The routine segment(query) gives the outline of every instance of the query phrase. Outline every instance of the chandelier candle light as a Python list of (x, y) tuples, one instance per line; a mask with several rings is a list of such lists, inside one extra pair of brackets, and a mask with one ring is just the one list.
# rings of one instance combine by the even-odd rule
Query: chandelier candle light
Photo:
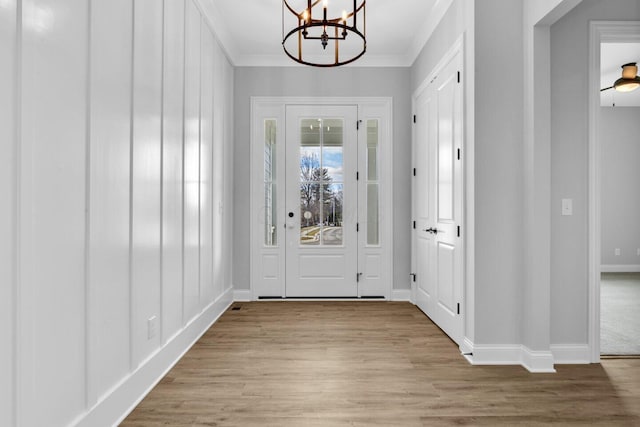
[[(334, 18), (328, 18), (330, 8), (327, 0), (283, 0), (282, 11), (283, 38), (282, 43), (285, 53), (296, 62), (306, 65), (321, 67), (331, 67), (344, 65), (359, 59), (366, 51), (366, 0), (332, 0), (331, 10), (342, 10), (341, 16)], [(346, 6), (353, 6), (348, 12)]]

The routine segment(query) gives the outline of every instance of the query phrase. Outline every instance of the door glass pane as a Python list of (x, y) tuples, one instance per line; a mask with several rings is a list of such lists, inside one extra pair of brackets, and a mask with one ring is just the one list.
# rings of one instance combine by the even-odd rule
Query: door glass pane
[(342, 204), (343, 176), (343, 119), (302, 119), (300, 127), (300, 245), (342, 245)]
[(453, 119), (453, 108), (452, 103), (454, 98), (451, 85), (447, 85), (442, 91), (438, 99), (439, 115), (440, 116), (438, 130), (438, 186), (437, 190), (438, 200), (438, 220), (453, 220), (453, 198), (454, 162)]
[(367, 176), (368, 180), (377, 180), (378, 178), (378, 120), (367, 120)]
[(300, 186), (300, 244), (305, 245), (320, 245), (321, 228), (320, 221), (321, 213), (321, 209), (319, 197), (320, 190), (319, 185), (315, 182), (302, 182)]
[(379, 185), (376, 183), (369, 183), (367, 186), (367, 245), (379, 245), (379, 240)]
[(264, 204), (264, 244), (267, 246), (277, 246), (277, 229), (275, 222), (277, 217), (276, 204), (276, 132), (276, 120), (270, 119), (265, 121), (264, 126), (265, 133), (264, 140), (264, 197), (265, 195)]
[(367, 120), (367, 199), (366, 203), (367, 209), (367, 221), (366, 225), (367, 241), (367, 245), (379, 245), (379, 183), (378, 162), (379, 144), (378, 119)]
[(327, 245), (342, 245), (343, 239), (342, 216), (343, 184), (323, 184), (323, 219), (322, 244)]

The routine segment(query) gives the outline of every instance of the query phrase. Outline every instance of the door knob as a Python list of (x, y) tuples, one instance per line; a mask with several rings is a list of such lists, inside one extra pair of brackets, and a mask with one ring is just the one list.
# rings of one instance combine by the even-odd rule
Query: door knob
[(431, 227), (429, 228), (422, 231), (424, 231), (428, 233), (435, 234), (436, 234), (440, 231), (435, 228), (431, 228)]

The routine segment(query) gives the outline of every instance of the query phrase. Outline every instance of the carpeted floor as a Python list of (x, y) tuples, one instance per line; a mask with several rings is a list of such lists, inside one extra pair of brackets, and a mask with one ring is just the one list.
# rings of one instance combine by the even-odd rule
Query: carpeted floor
[(601, 355), (640, 355), (640, 273), (603, 273), (601, 277)]

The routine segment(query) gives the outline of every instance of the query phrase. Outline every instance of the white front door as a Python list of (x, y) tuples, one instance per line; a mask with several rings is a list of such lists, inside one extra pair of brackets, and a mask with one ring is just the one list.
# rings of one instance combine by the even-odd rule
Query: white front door
[(434, 77), (415, 100), (414, 166), (414, 244), (415, 256), (414, 261), (416, 288), (416, 304), (444, 331), (460, 345), (463, 334), (463, 322), (460, 314), (463, 294), (463, 250), (461, 234), (462, 216), (462, 163), (461, 159), (463, 119), (462, 112), (462, 88), (460, 73), (462, 66), (462, 53), (459, 49), (436, 73)]
[(357, 106), (286, 106), (286, 146), (285, 209), (283, 221), (286, 225), (286, 297), (358, 297), (358, 257), (357, 246), (358, 208), (356, 175), (348, 171), (357, 171)]

